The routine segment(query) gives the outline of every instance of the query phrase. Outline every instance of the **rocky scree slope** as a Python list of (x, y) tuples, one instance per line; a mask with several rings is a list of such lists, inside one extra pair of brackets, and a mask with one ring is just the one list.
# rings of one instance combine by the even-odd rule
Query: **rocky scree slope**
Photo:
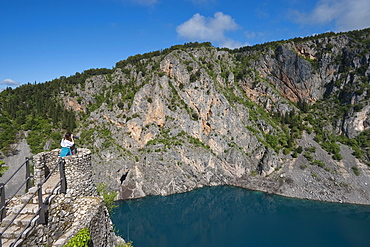
[[(62, 98), (66, 107), (75, 111), (79, 119), (80, 144), (93, 150), (94, 176), (96, 181), (108, 184), (110, 188), (119, 191), (119, 199), (134, 198), (150, 195), (165, 195), (189, 191), (199, 187), (227, 184), (289, 196), (328, 201), (370, 204), (370, 189), (369, 150), (366, 142), (370, 124), (370, 86), (370, 29), (356, 32), (328, 35), (277, 42), (231, 50), (214, 48), (207, 43), (171, 47), (163, 51), (134, 56), (119, 62), (111, 74), (93, 76), (77, 86), (71, 96)], [(127, 170), (127, 178), (122, 179)]]

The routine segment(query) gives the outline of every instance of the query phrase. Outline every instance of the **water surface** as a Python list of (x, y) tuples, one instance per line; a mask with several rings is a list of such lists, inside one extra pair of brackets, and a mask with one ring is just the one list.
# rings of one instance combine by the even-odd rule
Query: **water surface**
[(116, 230), (124, 239), (132, 240), (135, 247), (180, 247), (184, 246), (208, 247), (227, 246), (231, 247), (244, 246), (370, 246), (370, 206), (331, 203), (294, 199), (228, 186), (218, 186), (199, 189), (187, 193), (171, 195), (166, 197), (158, 196), (152, 196), (133, 200), (119, 201), (111, 217)]

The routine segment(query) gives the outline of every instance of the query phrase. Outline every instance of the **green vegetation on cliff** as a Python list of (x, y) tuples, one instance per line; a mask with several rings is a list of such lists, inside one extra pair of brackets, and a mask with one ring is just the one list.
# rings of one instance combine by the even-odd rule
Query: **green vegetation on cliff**
[(91, 245), (91, 237), (88, 228), (83, 228), (85, 229), (81, 229), (72, 239), (71, 238), (68, 242), (64, 247), (87, 247)]
[[(215, 48), (209, 42), (201, 43), (196, 42), (173, 46), (164, 50), (131, 56), (124, 60), (117, 62), (114, 69), (90, 69), (69, 77), (63, 77), (44, 83), (23, 85), (15, 89), (7, 89), (0, 93), (0, 149), (5, 154), (12, 153), (11, 144), (21, 137), (19, 133), (25, 133), (33, 153), (57, 147), (64, 131), (81, 131), (85, 143), (96, 150), (114, 148), (127, 151), (132, 159), (145, 149), (150, 150), (150, 146), (160, 149), (167, 149), (187, 143), (197, 148), (202, 148), (213, 152), (208, 142), (208, 137), (188, 132), (180, 138), (179, 131), (173, 135), (155, 125), (132, 126), (131, 133), (118, 134), (114, 127), (121, 128), (135, 119), (142, 119), (146, 113), (139, 111), (145, 106), (159, 104), (155, 99), (159, 91), (163, 91), (161, 101), (165, 102), (168, 109), (162, 109), (165, 119), (174, 124), (167, 128), (176, 128), (174, 112), (181, 112), (185, 117), (181, 120), (183, 124), (189, 119), (194, 124), (198, 124), (211, 136), (217, 136), (207, 118), (213, 113), (209, 111), (207, 117), (200, 105), (196, 105), (189, 95), (197, 95), (205, 101), (219, 93), (227, 100), (235, 112), (242, 108), (247, 112), (242, 122), (246, 130), (253, 134), (259, 143), (279, 153), (297, 155), (297, 139), (301, 138), (303, 132), (314, 133), (316, 141), (336, 160), (342, 160), (339, 143), (351, 146), (356, 156), (366, 162), (370, 162), (368, 119), (363, 120), (366, 129), (359, 131), (353, 125), (358, 113), (366, 114), (365, 108), (369, 106), (370, 92), (369, 80), (370, 28), (346, 33), (327, 33), (304, 38), (273, 42), (231, 50)], [(152, 136), (140, 147), (136, 147), (132, 139), (123, 145), (116, 137), (129, 136), (141, 143), (141, 137), (132, 137), (138, 127), (142, 132)], [(235, 140), (223, 135), (229, 148), (237, 147), (247, 153), (246, 148)], [(157, 83), (157, 92), (146, 92), (145, 101), (140, 101), (140, 93)], [(162, 78), (168, 78), (168, 85), (161, 82)]]

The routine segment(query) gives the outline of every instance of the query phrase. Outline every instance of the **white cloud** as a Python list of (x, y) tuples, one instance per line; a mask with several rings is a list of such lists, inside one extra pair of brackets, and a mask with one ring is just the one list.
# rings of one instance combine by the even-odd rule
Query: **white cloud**
[(244, 46), (248, 46), (251, 44), (247, 43), (244, 43), (244, 44), (238, 41), (236, 41), (232, 39), (227, 38), (226, 40), (220, 43), (220, 47), (225, 47), (231, 49), (239, 48)]
[(5, 86), (15, 87), (21, 84), (11, 79), (6, 79), (2, 81), (0, 81), (0, 86), (4, 85)]
[(194, 15), (187, 21), (183, 23), (176, 28), (178, 35), (188, 40), (195, 41), (213, 41), (221, 43), (230, 44), (236, 44), (237, 42), (225, 36), (225, 32), (230, 31), (234, 31), (238, 29), (239, 25), (233, 20), (231, 16), (223, 14), (222, 12), (215, 13), (213, 18), (211, 17), (204, 17), (198, 13)]
[(334, 23), (337, 29), (336, 31), (346, 31), (365, 28), (370, 27), (370, 20), (369, 16), (370, 10), (370, 0), (320, 0), (314, 10), (310, 13), (306, 13), (296, 12), (295, 17), (296, 21), (303, 24), (326, 24), (332, 22)]

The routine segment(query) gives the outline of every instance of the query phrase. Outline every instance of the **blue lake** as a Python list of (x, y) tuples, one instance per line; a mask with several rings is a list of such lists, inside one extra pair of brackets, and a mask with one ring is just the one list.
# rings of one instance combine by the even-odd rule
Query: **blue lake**
[(228, 186), (218, 186), (198, 189), (187, 193), (171, 195), (166, 197), (158, 196), (152, 196), (134, 200), (118, 201), (111, 217), (117, 233), (127, 240), (132, 240), (135, 247), (192, 247), (210, 247), (227, 246), (231, 247), (246, 246), (361, 246), (370, 246), (370, 206), (331, 203), (294, 199)]

